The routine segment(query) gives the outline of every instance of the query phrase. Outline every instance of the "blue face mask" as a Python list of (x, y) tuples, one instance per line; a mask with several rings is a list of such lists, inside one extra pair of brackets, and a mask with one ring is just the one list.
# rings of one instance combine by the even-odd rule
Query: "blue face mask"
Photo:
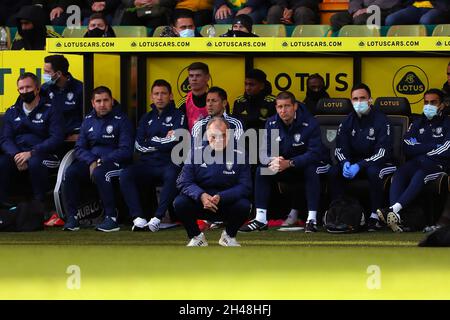
[(438, 107), (428, 104), (429, 105), (424, 105), (423, 110), (424, 115), (430, 120), (437, 115), (438, 111)]
[(50, 74), (44, 73), (42, 77), (43, 77), (44, 82), (47, 83), (52, 84), (50, 85), (56, 84), (56, 83), (59, 78), (59, 77), (55, 79), (52, 79), (52, 76)]
[(370, 108), (369, 105), (368, 101), (361, 101), (357, 102), (353, 102), (353, 107), (356, 113), (360, 115), (362, 114), (366, 114)]
[(179, 33), (180, 37), (187, 37), (185, 38), (191, 37), (195, 37), (195, 31), (192, 29), (185, 29), (183, 30)]

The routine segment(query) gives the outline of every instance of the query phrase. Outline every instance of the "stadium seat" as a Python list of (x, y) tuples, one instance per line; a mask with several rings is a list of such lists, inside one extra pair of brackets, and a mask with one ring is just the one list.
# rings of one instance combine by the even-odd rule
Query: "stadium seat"
[(340, 30), (338, 34), (339, 37), (380, 37), (380, 28), (365, 26), (367, 25), (344, 25)]
[(433, 31), (432, 36), (450, 36), (450, 24), (439, 24), (438, 26), (437, 24)]
[[(215, 37), (219, 37), (223, 34), (224, 34), (229, 30), (231, 29), (232, 25), (230, 24), (214, 24), (215, 32)], [(203, 37), (208, 37), (207, 29), (212, 25), (206, 25), (201, 28), (200, 33)]]
[(144, 26), (113, 26), (113, 29), (117, 37), (147, 37), (148, 35), (147, 28)]
[(294, 29), (292, 33), (291, 37), (327, 37), (329, 34), (331, 30), (331, 26), (327, 25), (297, 25)]
[(286, 37), (286, 29), (284, 24), (254, 24), (253, 27), (252, 32), (257, 35), (261, 37)]
[(152, 36), (155, 37), (160, 37), (162, 31), (167, 27), (169, 26), (158, 26), (154, 31)]
[(386, 36), (391, 37), (398, 37), (396, 36), (405, 37), (427, 36), (427, 31), (426, 26), (422, 25), (395, 25), (390, 27), (388, 31)]
[(411, 116), (411, 109), (410, 104), (408, 99), (403, 97), (378, 97), (375, 101), (374, 106), (384, 113), (388, 115), (403, 115), (409, 117)]
[(87, 29), (86, 27), (78, 28), (67, 28), (69, 27), (65, 28), (63, 32), (62, 31), (62, 36), (65, 38), (80, 38), (84, 37), (85, 32), (86, 34)]

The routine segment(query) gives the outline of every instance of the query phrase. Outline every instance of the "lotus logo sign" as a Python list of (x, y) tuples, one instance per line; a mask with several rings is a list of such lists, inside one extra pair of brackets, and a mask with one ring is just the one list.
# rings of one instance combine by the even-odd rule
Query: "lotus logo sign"
[(405, 97), (413, 104), (420, 102), (423, 98), (423, 94), (429, 87), (429, 82), (428, 77), (424, 70), (417, 66), (413, 65), (407, 65), (399, 69), (396, 73), (393, 80), (393, 91), (397, 97)]

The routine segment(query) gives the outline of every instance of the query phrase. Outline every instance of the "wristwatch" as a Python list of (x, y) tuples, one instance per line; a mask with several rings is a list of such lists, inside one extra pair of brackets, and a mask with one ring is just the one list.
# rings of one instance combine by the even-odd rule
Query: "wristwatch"
[(294, 160), (289, 160), (289, 167), (295, 167), (295, 165)]

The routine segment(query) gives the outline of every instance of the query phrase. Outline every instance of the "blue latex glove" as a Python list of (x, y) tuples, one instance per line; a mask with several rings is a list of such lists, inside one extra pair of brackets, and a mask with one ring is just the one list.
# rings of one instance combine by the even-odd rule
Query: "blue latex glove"
[(353, 166), (352, 164), (348, 170), (351, 176), (350, 179), (352, 179), (356, 176), (360, 169), (359, 165), (357, 164), (353, 164)]
[(412, 144), (416, 145), (414, 144), (417, 144), (417, 139), (415, 138), (410, 138), (409, 140)]
[(343, 170), (343, 176), (346, 178), (350, 178), (351, 175), (349, 170), (351, 166), (350, 161), (349, 163), (348, 161), (344, 163)]

